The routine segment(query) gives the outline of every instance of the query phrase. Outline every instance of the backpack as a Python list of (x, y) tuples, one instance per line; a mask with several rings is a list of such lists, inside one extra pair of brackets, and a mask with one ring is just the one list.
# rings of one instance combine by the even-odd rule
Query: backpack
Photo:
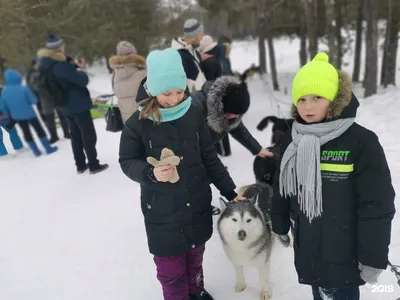
[(49, 68), (45, 69), (40, 69), (39, 75), (36, 79), (40, 97), (43, 97), (50, 100), (56, 107), (62, 107), (68, 105), (68, 96), (66, 92), (62, 89), (57, 80), (52, 70), (56, 63), (53, 63)]

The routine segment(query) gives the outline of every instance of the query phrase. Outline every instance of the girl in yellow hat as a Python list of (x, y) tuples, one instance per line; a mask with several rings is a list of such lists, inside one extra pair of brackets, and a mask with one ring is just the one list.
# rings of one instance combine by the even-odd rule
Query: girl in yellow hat
[(294, 238), (295, 265), (300, 283), (311, 285), (314, 299), (358, 300), (360, 296), (359, 286), (368, 283), (376, 283), (380, 273), (387, 267), (391, 230), (391, 224), (395, 211), (394, 202), (395, 194), (391, 181), (390, 173), (384, 152), (375, 133), (355, 123), (356, 114), (359, 102), (352, 92), (352, 83), (348, 74), (336, 70), (329, 62), (329, 57), (324, 53), (319, 53), (313, 60), (300, 69), (293, 80), (292, 95), (294, 104), (292, 112), (295, 119), (292, 131), (287, 133), (282, 148), (283, 154), (275, 182), (272, 215), (273, 232), (284, 236), (291, 228)]

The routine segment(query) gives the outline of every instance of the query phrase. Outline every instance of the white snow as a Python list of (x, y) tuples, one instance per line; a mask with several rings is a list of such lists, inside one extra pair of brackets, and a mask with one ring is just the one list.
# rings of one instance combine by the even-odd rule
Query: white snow
[[(59, 151), (53, 155), (36, 158), (28, 151), (0, 162), (0, 300), (127, 300), (138, 299), (155, 300), (162, 299), (161, 289), (157, 280), (152, 256), (148, 252), (146, 236), (140, 207), (139, 186), (125, 177), (118, 164), (119, 134), (106, 132), (104, 119), (95, 120), (98, 137), (98, 151), (101, 162), (110, 164), (109, 170), (94, 176), (76, 174), (69, 141), (63, 140), (59, 143)], [(270, 142), (270, 128), (263, 132), (256, 131), (256, 125), (266, 115), (288, 116), (290, 107), (290, 83), (294, 73), (298, 68), (298, 40), (290, 43), (288, 39), (276, 40), (277, 63), (282, 91), (286, 89), (288, 93), (272, 93), (262, 80), (255, 78), (249, 82), (252, 99), (250, 111), (244, 116), (244, 123), (259, 141), (267, 147)], [(400, 110), (400, 89), (391, 87), (364, 101), (361, 89), (355, 89), (362, 105), (359, 110), (358, 122), (375, 131), (384, 147), (390, 166), (396, 191), (400, 186), (400, 160), (397, 155), (400, 144), (397, 115)], [(224, 254), (216, 231), (206, 246), (204, 265), (206, 289), (218, 300), (225, 299), (240, 300), (259, 299), (258, 277), (255, 270), (246, 270), (248, 289), (238, 295), (234, 291), (234, 269)], [(273, 300), (312, 299), (310, 287), (298, 284), (293, 262), (292, 248), (283, 248), (278, 244), (274, 248), (271, 276), (273, 287)], [(252, 163), (254, 156), (232, 139), (233, 156), (223, 159), (237, 186), (253, 183)], [(242, 71), (258, 59), (256, 42), (238, 42), (233, 45), (233, 69)], [(395, 299), (400, 296), (400, 289), (393, 274), (387, 269), (380, 278), (379, 285), (393, 286), (394, 292), (373, 293), (369, 284), (362, 288), (362, 299), (371, 300)], [(104, 68), (97, 67), (91, 68), (90, 73), (96, 74), (91, 80), (90, 86), (93, 96), (111, 92), (110, 77)], [(392, 243), (390, 247), (390, 258), (394, 264), (400, 264), (400, 222), (397, 214), (393, 224)], [(218, 199), (219, 193), (214, 189), (214, 204), (219, 206)], [(344, 57), (350, 63), (344, 70), (351, 71), (352, 57)], [(11, 148), (5, 134), (6, 147)]]

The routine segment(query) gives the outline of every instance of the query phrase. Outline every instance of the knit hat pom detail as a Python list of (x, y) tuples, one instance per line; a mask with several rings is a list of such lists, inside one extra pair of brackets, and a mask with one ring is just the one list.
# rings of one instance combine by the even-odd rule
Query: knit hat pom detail
[(329, 57), (326, 53), (322, 52), (316, 55), (312, 61), (317, 62), (322, 62), (329, 63)]

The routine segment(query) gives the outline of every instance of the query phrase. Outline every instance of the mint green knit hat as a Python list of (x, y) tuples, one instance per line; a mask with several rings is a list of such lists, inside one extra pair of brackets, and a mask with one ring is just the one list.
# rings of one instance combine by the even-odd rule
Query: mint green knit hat
[(146, 60), (147, 68), (147, 81), (146, 79), (147, 90), (150, 92), (151, 96), (156, 96), (172, 89), (179, 89), (186, 90), (187, 82), (186, 74), (183, 66), (181, 57), (178, 51), (172, 48), (168, 48), (164, 50), (155, 50), (149, 53)]

